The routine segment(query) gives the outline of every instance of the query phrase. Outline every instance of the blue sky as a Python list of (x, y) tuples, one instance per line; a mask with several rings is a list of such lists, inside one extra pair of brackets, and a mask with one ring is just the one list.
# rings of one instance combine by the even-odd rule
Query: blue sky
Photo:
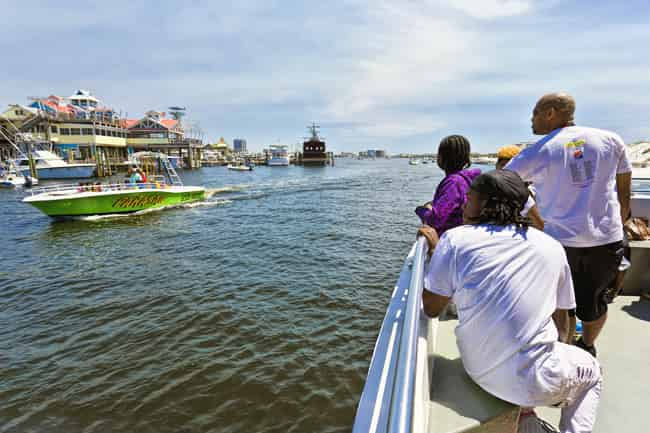
[(627, 142), (650, 137), (650, 25), (650, 9), (644, 1), (608, 2), (592, 1), (476, 0), (377, 1), (348, 0), (322, 2), (286, 0), (282, 1), (88, 2), (1, 2), (0, 49), (2, 54), (0, 105), (26, 102), (26, 96), (69, 95), (78, 88), (89, 89), (108, 104), (136, 118), (149, 109), (165, 110), (170, 105), (187, 106), (189, 119), (199, 125), (209, 141), (246, 137), (250, 148), (259, 149), (279, 141), (288, 144), (299, 143), (312, 119), (320, 123), (330, 149), (337, 151), (377, 148), (393, 152), (432, 152), (443, 136), (457, 132), (470, 138), (474, 151), (491, 152), (503, 144), (532, 139), (529, 116), (536, 99), (546, 92), (564, 90), (577, 97), (577, 123), (617, 131)]

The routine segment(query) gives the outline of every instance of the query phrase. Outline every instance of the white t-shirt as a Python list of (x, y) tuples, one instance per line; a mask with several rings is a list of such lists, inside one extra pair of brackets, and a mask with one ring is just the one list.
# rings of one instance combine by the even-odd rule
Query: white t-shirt
[(447, 231), (441, 238), (425, 271), (424, 289), (443, 296), (451, 297), (457, 306), (459, 321), (456, 331), (457, 342), (466, 371), (476, 380), (521, 350), (534, 344), (552, 343), (557, 340), (558, 334), (551, 316), (556, 309), (575, 309), (575, 300), (570, 271), (563, 247), (548, 235), (530, 226), (526, 231), (517, 231), (514, 226), (474, 225), (464, 225)]
[(623, 140), (616, 134), (608, 131), (591, 128), (572, 126), (555, 130), (521, 152), (507, 164), (506, 168), (517, 172), (524, 180), (533, 182), (537, 191), (536, 200), (539, 211), (545, 222), (545, 232), (567, 247), (591, 247), (623, 240), (623, 231), (616, 189), (616, 175), (631, 172), (631, 167)]

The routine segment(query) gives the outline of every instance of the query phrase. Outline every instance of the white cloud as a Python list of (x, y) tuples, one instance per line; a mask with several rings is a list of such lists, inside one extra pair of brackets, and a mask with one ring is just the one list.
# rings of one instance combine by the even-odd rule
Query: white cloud
[(520, 15), (530, 12), (533, 8), (532, 1), (522, 0), (450, 0), (446, 2), (449, 6), (457, 9), (474, 18), (481, 19), (490, 19)]

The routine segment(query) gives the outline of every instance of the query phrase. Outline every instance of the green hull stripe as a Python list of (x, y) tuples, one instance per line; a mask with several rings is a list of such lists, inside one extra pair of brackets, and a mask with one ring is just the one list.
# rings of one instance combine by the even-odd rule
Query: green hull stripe
[(205, 190), (182, 192), (174, 192), (162, 190), (147, 192), (139, 192), (131, 194), (102, 195), (53, 200), (31, 201), (30, 204), (49, 216), (80, 216), (136, 212), (142, 210), (170, 206), (205, 200)]

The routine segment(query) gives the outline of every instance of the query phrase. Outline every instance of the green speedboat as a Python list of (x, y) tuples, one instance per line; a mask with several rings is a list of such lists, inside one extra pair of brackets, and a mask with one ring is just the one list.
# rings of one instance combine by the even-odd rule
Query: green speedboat
[(53, 217), (59, 217), (82, 216), (136, 212), (141, 210), (171, 206), (203, 200), (205, 199), (205, 191), (204, 187), (159, 185), (153, 184), (139, 184), (134, 186), (126, 185), (103, 185), (94, 191), (86, 191), (81, 187), (74, 186), (41, 192), (25, 198), (23, 201), (37, 208), (47, 215)]
[(143, 152), (138, 155), (139, 160), (134, 162), (143, 162), (155, 167), (163, 175), (151, 176), (152, 181), (131, 184), (57, 185), (33, 190), (31, 196), (27, 197), (22, 201), (35, 207), (50, 217), (67, 217), (130, 213), (145, 210), (179, 205), (204, 200), (206, 196), (205, 188), (194, 186), (184, 186), (164, 154)]

